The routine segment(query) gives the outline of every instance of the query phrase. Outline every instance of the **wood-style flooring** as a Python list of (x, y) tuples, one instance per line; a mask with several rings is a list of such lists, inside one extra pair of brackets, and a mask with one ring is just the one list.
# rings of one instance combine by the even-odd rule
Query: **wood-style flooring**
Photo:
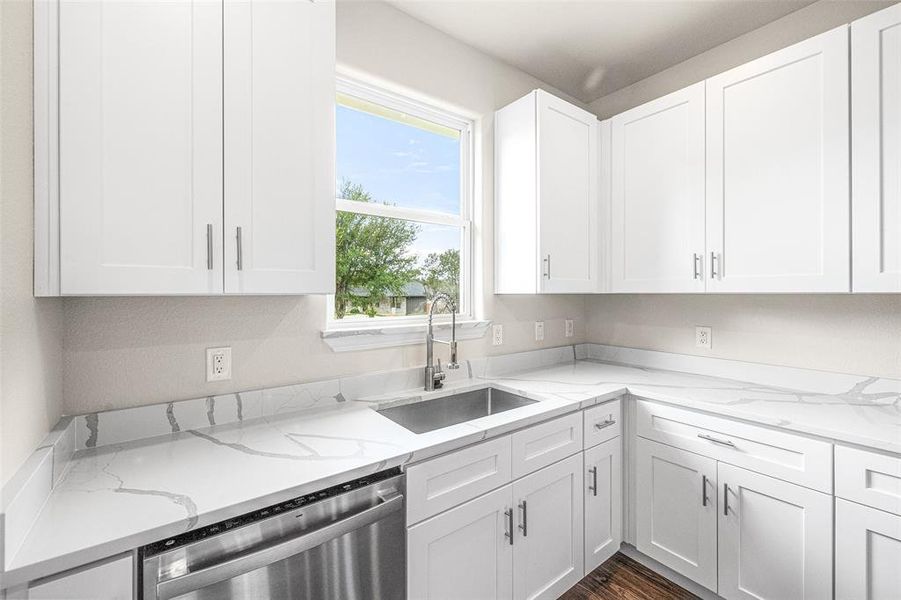
[(621, 553), (617, 553), (585, 577), (562, 596), (559, 600), (697, 600), (698, 597), (653, 571)]

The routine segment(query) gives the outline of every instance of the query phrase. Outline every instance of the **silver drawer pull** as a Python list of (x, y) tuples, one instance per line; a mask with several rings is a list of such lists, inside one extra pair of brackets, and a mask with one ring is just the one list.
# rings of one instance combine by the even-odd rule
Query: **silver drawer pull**
[(592, 483), (588, 489), (592, 492), (593, 496), (597, 497), (597, 467), (593, 465), (589, 470), (592, 476)]
[(723, 505), (724, 505), (723, 515), (728, 517), (729, 511), (729, 491), (728, 484), (724, 483)]
[(513, 509), (511, 508), (504, 511), (505, 516), (506, 520), (505, 529), (505, 536), (508, 540), (509, 545), (513, 545), (514, 541), (513, 531), (514, 529), (514, 522)]
[(707, 480), (706, 475), (702, 475), (702, 506), (706, 507), (708, 502), (707, 487)]
[(207, 263), (207, 270), (213, 270), (213, 235), (212, 224), (206, 224), (206, 241)]
[(242, 227), (236, 227), (236, 266), (238, 271), (243, 270), (243, 244)]
[(733, 441), (716, 438), (708, 434), (700, 433), (696, 437), (718, 444), (734, 448), (736, 447)]
[(604, 421), (599, 423), (595, 423), (594, 426), (596, 429), (600, 430), (615, 424), (616, 420), (610, 417), (609, 417)]
[(518, 505), (521, 510), (521, 515), (522, 519), (521, 524), (517, 527), (522, 531), (523, 537), (527, 537), (527, 502), (528, 501), (524, 500)]

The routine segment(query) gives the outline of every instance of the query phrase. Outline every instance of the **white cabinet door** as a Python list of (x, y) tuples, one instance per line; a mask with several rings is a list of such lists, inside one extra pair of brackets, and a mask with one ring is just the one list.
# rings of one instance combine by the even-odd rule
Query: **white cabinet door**
[(28, 600), (131, 600), (134, 596), (133, 562), (132, 555), (128, 554), (101, 564), (95, 564), (83, 569), (70, 572), (60, 577), (29, 586), (26, 596)]
[[(513, 483), (513, 494), (516, 512), (513, 552), (514, 556), (513, 590), (515, 599), (555, 599), (580, 580), (583, 574), (583, 487), (582, 454), (580, 453), (533, 473)], [(469, 597), (458, 593), (457, 598)]]
[(835, 591), (837, 600), (896, 600), (901, 597), (901, 517), (840, 499), (836, 499), (835, 559), (836, 571)]
[(622, 540), (622, 441), (618, 436), (584, 452), (584, 468), (586, 476), (584, 502), (585, 574), (593, 570), (619, 550)]
[(784, 599), (827, 600), (832, 598), (832, 541), (833, 517), (831, 496), (723, 463), (718, 463), (718, 472), (720, 500), (718, 548), (719, 555), (718, 594), (727, 599), (780, 600)]
[(704, 84), (700, 83), (612, 117), (612, 169), (611, 292), (704, 292), (703, 257), (705, 252), (704, 111)]
[(595, 116), (545, 92), (538, 90), (537, 95), (538, 134), (539, 248), (543, 270), (541, 291), (547, 293), (580, 293), (595, 292), (598, 287), (599, 268), (596, 263), (599, 232), (597, 216), (599, 202), (598, 171), (598, 121)]
[(636, 462), (636, 546), (638, 550), (711, 590), (716, 591), (717, 579), (717, 480), (716, 461), (692, 453), (638, 438)]
[(895, 5), (853, 23), (851, 27), (852, 156), (853, 292), (901, 292), (901, 5)]
[(512, 597), (513, 568), (512, 524), (512, 487), (508, 485), (432, 518), (408, 529), (407, 542), (407, 594), (409, 599), (452, 600), (461, 598), (484, 599), (508, 599)]
[(843, 26), (707, 80), (707, 187), (707, 292), (848, 292), (850, 287), (850, 259), (848, 27)]
[(222, 292), (222, 3), (88, 1), (59, 3), (59, 53), (60, 291), (65, 295), (209, 294)]
[(329, 293), (334, 291), (335, 214), (334, 131), (335, 6), (332, 1), (286, 0), (228, 0), (224, 3), (225, 141), (225, 293), (261, 294)]

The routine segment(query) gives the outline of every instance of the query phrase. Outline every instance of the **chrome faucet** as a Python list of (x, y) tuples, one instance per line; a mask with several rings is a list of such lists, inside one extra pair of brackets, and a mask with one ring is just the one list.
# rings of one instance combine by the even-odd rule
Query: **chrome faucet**
[[(450, 362), (446, 365), (448, 369), (454, 370), (459, 368), (457, 361), (457, 344), (455, 336), (455, 319), (456, 307), (454, 301), (448, 294), (441, 292), (433, 296), (429, 310), (426, 341), (427, 363), (425, 367), (425, 391), (431, 391), (441, 388), (446, 375), (441, 368), (441, 360), (437, 360), (437, 367), (433, 365), (434, 356), (433, 351), (433, 346), (435, 342), (447, 344), (450, 350)], [(446, 308), (450, 308), (452, 320), (451, 341), (442, 340), (434, 337), (433, 330), (433, 315), (436, 305), (443, 300)]]

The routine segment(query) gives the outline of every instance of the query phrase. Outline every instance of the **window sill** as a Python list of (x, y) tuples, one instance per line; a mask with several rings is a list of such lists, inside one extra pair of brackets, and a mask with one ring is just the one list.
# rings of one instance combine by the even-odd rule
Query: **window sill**
[[(422, 323), (399, 325), (344, 327), (322, 331), (321, 336), (334, 352), (354, 351), (420, 344), (424, 343), (427, 324)], [(470, 320), (456, 322), (456, 337), (458, 341), (483, 338), (492, 322), (487, 320)], [(450, 338), (450, 322), (441, 322), (434, 325), (435, 332), (443, 338)]]

